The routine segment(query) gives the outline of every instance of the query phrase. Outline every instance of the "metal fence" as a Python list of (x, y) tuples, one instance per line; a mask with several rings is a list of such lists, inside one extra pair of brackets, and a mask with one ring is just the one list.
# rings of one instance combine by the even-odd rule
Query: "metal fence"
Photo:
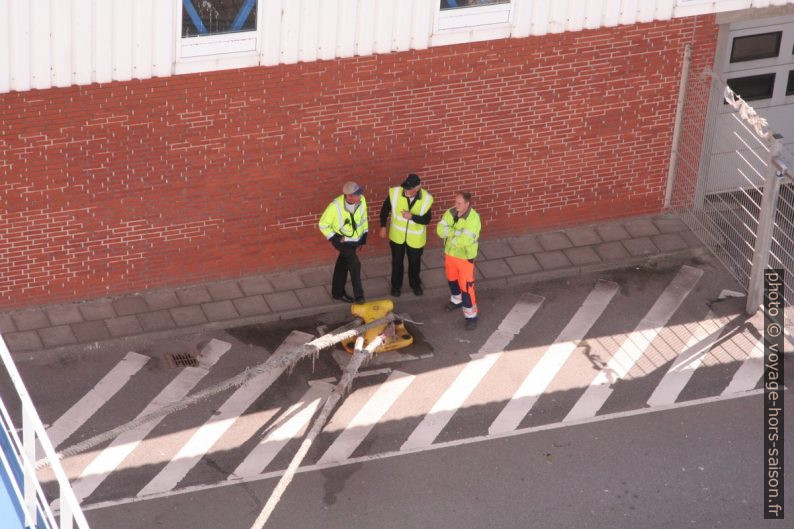
[(794, 182), (791, 162), (794, 158), (755, 110), (734, 93), (723, 80), (708, 71), (688, 70), (683, 77), (679, 117), (674, 147), (667, 201), (668, 210), (677, 213), (748, 292), (747, 313), (756, 312), (762, 301), (762, 275), (764, 267), (784, 269), (787, 278), (784, 295), (788, 322), (792, 316), (790, 308), (794, 303)]
[[(4, 341), (0, 335), (0, 359), (14, 391), (0, 397), (0, 479), (1, 494), (10, 508), (0, 520), (0, 526), (6, 529), (16, 528), (57, 529), (89, 529), (87, 522), (26, 389)], [(35, 468), (39, 446), (44, 454), (44, 459), (48, 462), (57, 483), (60, 497), (56, 500), (61, 508), (57, 516), (53, 511), (40, 485)], [(12, 402), (19, 407), (21, 429), (14, 424), (9, 406)]]

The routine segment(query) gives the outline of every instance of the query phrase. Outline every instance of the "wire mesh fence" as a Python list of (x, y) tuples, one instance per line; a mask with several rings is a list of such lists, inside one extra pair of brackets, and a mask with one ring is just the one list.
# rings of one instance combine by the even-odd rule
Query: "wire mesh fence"
[[(781, 164), (791, 167), (790, 161), (794, 159), (751, 107), (732, 92), (723, 81), (708, 71), (689, 71), (681, 119), (673, 185), (669, 208), (680, 215), (690, 228), (722, 263), (745, 289), (749, 289), (759, 234), (771, 229), (771, 244), (767, 267), (782, 268), (786, 276), (785, 298), (787, 321), (794, 319), (791, 308), (794, 303), (794, 182), (791, 178), (791, 172), (780, 169)], [(771, 226), (759, 225), (764, 194), (771, 192), (766, 187), (766, 181), (772, 170), (780, 180), (779, 192), (769, 196), (768, 200), (774, 200)]]

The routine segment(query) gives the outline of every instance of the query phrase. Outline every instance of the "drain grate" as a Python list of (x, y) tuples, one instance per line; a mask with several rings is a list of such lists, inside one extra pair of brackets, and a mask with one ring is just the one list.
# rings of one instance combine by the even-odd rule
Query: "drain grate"
[(165, 358), (170, 367), (178, 368), (181, 367), (198, 367), (199, 363), (197, 358), (192, 353), (165, 353)]

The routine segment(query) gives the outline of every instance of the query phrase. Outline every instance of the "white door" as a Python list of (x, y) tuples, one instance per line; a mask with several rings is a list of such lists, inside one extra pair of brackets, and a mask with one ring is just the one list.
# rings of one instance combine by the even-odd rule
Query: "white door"
[[(768, 120), (770, 130), (783, 135), (782, 141), (789, 150), (794, 150), (794, 15), (732, 23), (721, 63), (717, 65), (720, 76), (764, 118)], [(735, 160), (745, 158), (752, 161), (766, 160), (766, 153), (757, 144), (747, 143), (748, 133), (733, 134), (739, 125), (730, 106), (720, 103), (717, 118), (716, 138), (712, 149), (707, 192), (717, 192), (749, 187), (748, 178), (756, 185), (763, 181), (763, 174), (758, 175), (760, 163), (752, 163), (756, 170), (742, 171), (737, 169)], [(731, 165), (731, 170), (727, 170), (726, 165)]]

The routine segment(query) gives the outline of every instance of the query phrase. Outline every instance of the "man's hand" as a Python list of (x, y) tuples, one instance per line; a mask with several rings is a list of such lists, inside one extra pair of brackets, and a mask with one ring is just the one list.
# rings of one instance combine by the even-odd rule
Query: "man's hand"
[(387, 234), (387, 228), (385, 227), (381, 227), (379, 231), (379, 237), (381, 238), (385, 238)]
[(407, 220), (410, 220), (412, 217), (412, 213), (408, 211), (403, 211), (402, 213), (402, 217)]

